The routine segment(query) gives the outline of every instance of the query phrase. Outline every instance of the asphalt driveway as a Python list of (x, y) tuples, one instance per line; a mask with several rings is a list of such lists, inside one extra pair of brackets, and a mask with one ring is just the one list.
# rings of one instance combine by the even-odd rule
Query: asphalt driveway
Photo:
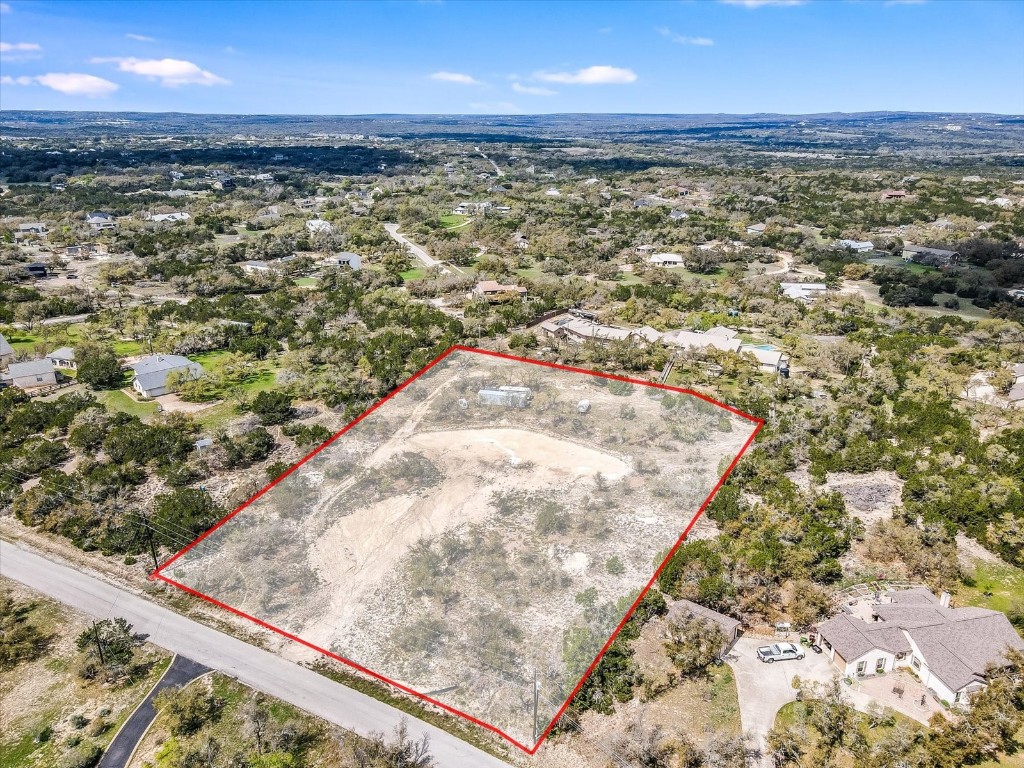
[[(807, 649), (807, 656), (801, 660), (780, 661), (770, 664), (759, 661), (756, 655), (757, 648), (775, 641), (762, 638), (741, 637), (730, 652), (726, 660), (734, 671), (738, 692), (742, 729), (751, 739), (751, 746), (763, 752), (765, 748), (765, 736), (772, 727), (777, 713), (782, 706), (796, 699), (797, 690), (792, 687), (793, 676), (799, 676), (802, 681), (827, 682), (838, 672), (829, 662), (826, 656)], [(771, 763), (765, 758), (761, 764), (767, 767)]]
[(136, 709), (118, 732), (100, 760), (99, 768), (124, 768), (128, 763), (138, 743), (145, 734), (157, 714), (153, 702), (156, 695), (165, 688), (184, 685), (210, 671), (208, 667), (176, 654), (171, 664), (140, 706)]

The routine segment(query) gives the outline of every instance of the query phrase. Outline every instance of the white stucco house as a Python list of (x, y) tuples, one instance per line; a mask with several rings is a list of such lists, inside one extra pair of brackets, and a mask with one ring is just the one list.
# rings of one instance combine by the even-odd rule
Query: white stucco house
[(669, 267), (680, 267), (684, 266), (685, 261), (682, 255), (675, 253), (656, 253), (648, 258), (649, 263), (656, 266)]
[(781, 294), (786, 297), (807, 302), (811, 302), (819, 296), (827, 292), (828, 288), (826, 284), (822, 283), (803, 283), (781, 282), (779, 288)]
[(967, 706), (971, 694), (986, 686), (988, 668), (1005, 664), (1005, 654), (1008, 648), (1024, 651), (1024, 642), (1003, 613), (987, 609), (974, 607), (954, 608), (950, 606), (948, 592), (938, 598), (925, 587), (888, 592), (870, 605), (871, 620), (865, 620), (849, 613), (842, 613), (822, 623), (817, 630), (818, 641), (827, 656), (844, 675), (853, 678), (885, 673), (897, 668), (909, 668), (936, 697), (952, 706)]

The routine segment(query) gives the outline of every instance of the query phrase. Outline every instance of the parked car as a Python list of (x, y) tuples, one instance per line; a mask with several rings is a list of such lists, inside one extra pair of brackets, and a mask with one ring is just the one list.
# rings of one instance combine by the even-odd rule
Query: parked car
[(757, 655), (760, 660), (765, 663), (772, 663), (777, 660), (798, 659), (803, 659), (805, 656), (804, 650), (800, 647), (791, 643), (779, 643), (771, 645), (757, 648)]

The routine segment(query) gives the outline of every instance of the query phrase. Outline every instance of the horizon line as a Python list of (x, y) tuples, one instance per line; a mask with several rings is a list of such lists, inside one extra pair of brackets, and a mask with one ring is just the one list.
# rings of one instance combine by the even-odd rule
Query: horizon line
[(175, 110), (165, 111), (130, 109), (79, 109), (75, 110), (0, 108), (0, 115), (13, 113), (56, 114), (122, 114), (239, 117), (367, 118), (458, 117), (503, 117), (516, 118), (539, 117), (574, 117), (585, 116), (608, 117), (759, 117), (763, 116), (799, 118), (829, 116), (895, 115), (1024, 118), (1024, 113), (982, 112), (967, 112), (951, 110), (893, 110), (883, 109), (848, 111), (838, 110), (815, 112), (575, 112), (404, 112), (346, 113), (264, 112), (195, 112)]

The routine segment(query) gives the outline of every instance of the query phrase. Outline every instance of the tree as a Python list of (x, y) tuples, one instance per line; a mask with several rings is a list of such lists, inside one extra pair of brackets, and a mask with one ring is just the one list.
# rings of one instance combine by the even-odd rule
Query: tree
[(798, 732), (794, 727), (776, 723), (766, 736), (767, 755), (772, 762), (773, 768), (791, 768), (799, 766), (807, 744), (807, 734)]
[(292, 405), (293, 399), (291, 395), (285, 392), (275, 391), (264, 391), (257, 394), (252, 403), (251, 408), (252, 412), (256, 414), (264, 425), (272, 425), (281, 424), (294, 418), (296, 413)]
[(194, 734), (206, 723), (217, 718), (225, 702), (214, 695), (212, 691), (202, 682), (182, 687), (169, 687), (159, 692), (154, 700), (155, 707), (167, 717), (171, 733), (176, 736), (186, 736)]
[(102, 667), (108, 676), (119, 677), (127, 674), (134, 660), (137, 638), (132, 632), (132, 626), (124, 618), (118, 617), (113, 619), (106, 619), (95, 623), (79, 635), (76, 641), (77, 648), (85, 654), (85, 660), (80, 671), (81, 676), (87, 679), (92, 679)]
[(168, 494), (157, 495), (155, 502), (154, 521), (160, 532), (154, 535), (158, 540), (172, 549), (178, 549), (190, 543), (189, 537), (197, 536), (207, 529), (223, 515), (222, 510), (205, 491), (188, 488), (182, 488)]
[(665, 647), (668, 656), (682, 675), (689, 676), (703, 672), (718, 656), (727, 639), (719, 624), (692, 615), (678, 618), (670, 622), (666, 630), (667, 641)]
[(46, 647), (48, 639), (36, 626), (29, 621), (29, 615), (34, 607), (33, 603), (25, 601), (17, 601), (7, 590), (0, 594), (0, 670), (10, 669), (25, 661), (30, 661), (39, 657)]
[(1024, 653), (1007, 650), (1007, 663), (1002, 669), (988, 669), (990, 681), (986, 688), (972, 696), (970, 709), (957, 720), (948, 721), (943, 718), (929, 740), (927, 748), (936, 768), (949, 768), (996, 760), (1000, 753), (1012, 750), (1015, 744), (1015, 735), (1024, 725)]
[(366, 744), (355, 747), (355, 754), (359, 768), (432, 768), (435, 764), (429, 748), (429, 738), (426, 734), (418, 741), (412, 739), (409, 734), (407, 721), (404, 717), (395, 728), (392, 740), (388, 740), (383, 734), (373, 734)]
[(843, 747), (855, 729), (854, 710), (844, 701), (840, 681), (838, 677), (826, 684), (821, 695), (812, 697), (809, 702), (810, 714), (808, 722), (820, 733), (820, 744), (826, 756)]
[(262, 755), (266, 746), (268, 725), (270, 721), (270, 714), (264, 697), (261, 693), (257, 693), (247, 703), (243, 711), (246, 729), (255, 741), (258, 754)]
[(116, 388), (122, 383), (123, 375), (118, 357), (111, 347), (95, 343), (85, 343), (77, 346), (75, 350), (75, 356), (77, 364), (77, 379), (94, 389), (103, 389)]

